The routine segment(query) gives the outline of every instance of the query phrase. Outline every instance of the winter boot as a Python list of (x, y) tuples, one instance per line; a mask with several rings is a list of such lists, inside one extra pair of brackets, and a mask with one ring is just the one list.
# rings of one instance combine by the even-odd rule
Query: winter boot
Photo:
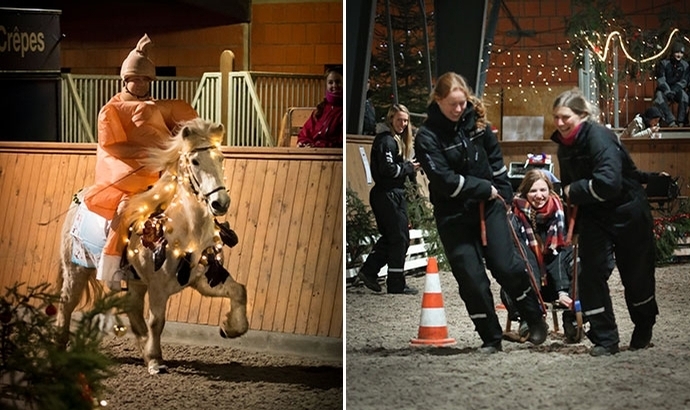
[(417, 289), (407, 286), (406, 283), (404, 273), (400, 272), (390, 272), (390, 269), (388, 275), (386, 282), (387, 288), (387, 293), (392, 294), (401, 294), (414, 295), (418, 293)]

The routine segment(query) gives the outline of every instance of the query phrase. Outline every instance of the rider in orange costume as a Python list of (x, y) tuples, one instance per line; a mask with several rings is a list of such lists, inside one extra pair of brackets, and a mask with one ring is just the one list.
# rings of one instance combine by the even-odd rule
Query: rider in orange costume
[(111, 289), (119, 289), (120, 279), (124, 279), (121, 269), (121, 258), (126, 242), (126, 227), (119, 225), (119, 216), (127, 200), (133, 195), (144, 191), (158, 180), (159, 174), (143, 167), (140, 160), (146, 157), (146, 148), (164, 148), (179, 123), (198, 117), (196, 111), (187, 103), (181, 100), (152, 100), (150, 93), (151, 81), (155, 80), (155, 64), (147, 57), (151, 41), (145, 34), (121, 65), (121, 76), (124, 83), (122, 91), (114, 96), (100, 111), (98, 119), (98, 140), (95, 183), (84, 198), (88, 209), (111, 221), (106, 242), (98, 268), (97, 278), (107, 283)]

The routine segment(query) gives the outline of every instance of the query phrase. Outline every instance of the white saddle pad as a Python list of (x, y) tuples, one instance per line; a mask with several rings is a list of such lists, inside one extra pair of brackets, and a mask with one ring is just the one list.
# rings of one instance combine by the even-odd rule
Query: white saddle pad
[(73, 239), (72, 254), (72, 262), (81, 266), (89, 268), (94, 268), (98, 266), (102, 251), (105, 244), (109, 225), (109, 221), (97, 214), (90, 211), (83, 202), (79, 206), (70, 233)]

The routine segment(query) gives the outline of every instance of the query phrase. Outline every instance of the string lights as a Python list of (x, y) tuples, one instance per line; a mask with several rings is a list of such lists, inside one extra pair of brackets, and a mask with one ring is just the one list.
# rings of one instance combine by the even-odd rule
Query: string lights
[[(598, 62), (601, 73), (595, 73), (596, 67), (594, 63), (588, 77), (590, 87), (599, 92), (599, 99), (603, 104), (602, 110), (610, 119), (627, 112), (629, 108), (628, 103), (642, 100), (650, 97), (645, 82), (654, 80), (653, 71), (648, 67), (667, 55), (675, 40), (681, 39), (690, 44), (690, 38), (680, 34), (680, 29), (674, 28), (665, 39), (641, 41), (642, 46), (652, 51), (650, 54), (635, 56), (630, 42), (626, 40), (626, 33), (620, 30), (615, 30), (606, 35), (595, 33), (588, 34), (582, 31), (565, 41), (571, 51), (566, 51), (560, 46), (555, 46), (555, 53), (562, 53), (562, 65), (556, 64), (546, 65), (546, 60), (558, 60), (558, 55), (552, 52), (536, 53), (513, 52), (498, 47), (492, 52), (503, 57), (492, 59), (489, 70), (493, 75), (493, 79), (485, 84), (483, 97), (486, 102), (499, 107), (502, 103), (517, 101), (525, 104), (530, 100), (529, 92), (537, 96), (540, 91), (552, 92), (552, 86), (573, 79), (574, 71), (572, 61), (584, 61), (587, 49), (591, 58)], [(632, 80), (620, 82), (618, 93), (614, 88), (613, 79), (619, 78), (619, 69), (617, 63), (619, 49), (629, 63), (621, 67), (625, 78)], [(622, 104), (616, 112), (611, 96), (620, 94)], [(640, 36), (640, 29), (631, 36), (635, 40)], [(499, 90), (491, 89), (491, 85), (499, 86)], [(600, 76), (605, 76), (603, 81), (600, 87)]]
[[(594, 53), (602, 62), (606, 62), (608, 52), (610, 46), (613, 41), (614, 37), (618, 38), (622, 50), (628, 60), (637, 63), (644, 63), (656, 60), (665, 55), (671, 47), (671, 43), (675, 34), (679, 32), (679, 29), (675, 28), (670, 34), (663, 49), (659, 52), (649, 57), (638, 60), (631, 56), (624, 43), (621, 35), (619, 31), (612, 31), (606, 38), (603, 54), (599, 52), (600, 47), (594, 44), (586, 36), (584, 39), (589, 45)], [(684, 37), (687, 42), (687, 37)]]

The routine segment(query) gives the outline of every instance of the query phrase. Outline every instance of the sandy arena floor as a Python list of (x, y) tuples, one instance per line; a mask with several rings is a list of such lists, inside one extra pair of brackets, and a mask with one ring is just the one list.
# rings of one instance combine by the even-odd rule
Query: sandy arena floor
[[(375, 294), (362, 287), (347, 287), (346, 294), (346, 403), (348, 409), (553, 409), (563, 410), (662, 409), (690, 409), (690, 272), (690, 264), (679, 264), (656, 269), (657, 297), (661, 312), (654, 330), (653, 347), (640, 351), (625, 351), (610, 357), (592, 357), (587, 353), (592, 344), (587, 340), (575, 345), (565, 344), (561, 335), (552, 334), (542, 346), (503, 341), (503, 352), (492, 355), (479, 354), (476, 348), (481, 344), (457, 291), (457, 284), (449, 271), (440, 273), (449, 336), (456, 339), (458, 345), (447, 348), (410, 348), (410, 339), (418, 336), (425, 275), (409, 278), (407, 282), (421, 291), (417, 296)], [(621, 348), (626, 350), (633, 329), (623, 299), (623, 290), (616, 270), (609, 281), (621, 340)], [(505, 324), (505, 311), (499, 313), (500, 322)], [(497, 302), (498, 285), (494, 283), (492, 287)]]
[(119, 337), (109, 336), (104, 341), (104, 348), (115, 361), (116, 376), (108, 379), (106, 384), (110, 391), (103, 397), (108, 403), (107, 408), (119, 410), (154, 410), (261, 409), (269, 410), (288, 409), (320, 410), (341, 409), (343, 401), (343, 365), (292, 356), (252, 352), (215, 346), (197, 346), (162, 342), (163, 354), (169, 369), (167, 374), (149, 375), (131, 336)]

